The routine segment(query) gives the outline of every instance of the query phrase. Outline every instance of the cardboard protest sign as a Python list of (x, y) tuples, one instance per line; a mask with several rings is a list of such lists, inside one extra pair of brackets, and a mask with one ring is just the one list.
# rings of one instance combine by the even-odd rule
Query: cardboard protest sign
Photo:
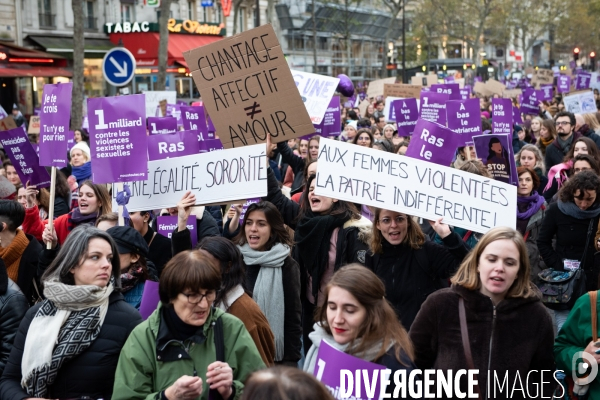
[(460, 100), (461, 98), (460, 93), (460, 89), (458, 84), (450, 83), (448, 84), (435, 84), (431, 86), (431, 91), (437, 93), (443, 94), (447, 94), (449, 100)]
[(446, 109), (448, 128), (457, 134), (463, 135), (464, 143), (471, 142), (471, 136), (482, 134), (482, 126), (479, 106), (480, 108), (479, 99), (475, 98), (474, 99), (462, 100), (451, 100), (446, 103)]
[(176, 118), (172, 117), (147, 117), (147, 127), (150, 135), (171, 134), (177, 132), (177, 122)]
[(40, 116), (38, 115), (34, 115), (30, 117), (28, 129), (28, 134), (40, 134)]
[(331, 100), (325, 112), (324, 117), (320, 124), (314, 125), (315, 133), (316, 134), (327, 137), (333, 137), (341, 135), (341, 115), (340, 96), (334, 96)]
[(339, 83), (340, 79), (336, 77), (331, 77), (299, 71), (292, 70), (292, 75), (299, 91), (302, 99), (313, 124), (319, 124), (323, 120), (325, 111), (334, 94)]
[(73, 82), (53, 84), (47, 84), (43, 86), (42, 103), (39, 119), (40, 119), (40, 146), (39, 163), (43, 166), (63, 168), (67, 166), (68, 162), (67, 156), (68, 146), (68, 138), (67, 133), (69, 129), (70, 121), (71, 98)]
[(4, 131), (0, 136), (0, 143), (3, 147), (6, 154), (9, 158), (15, 169), (23, 185), (27, 183), (39, 187), (49, 187), (51, 182), (50, 176), (44, 167), (39, 165), (39, 158), (37, 152), (29, 141), (25, 128), (22, 126), (16, 128)]
[(384, 96), (384, 84), (394, 84), (396, 80), (395, 76), (390, 78), (386, 78), (369, 82), (367, 89), (367, 98), (375, 98), (379, 96)]
[(455, 155), (457, 147), (464, 145), (464, 138), (444, 126), (435, 123), (427, 120), (419, 119), (414, 129), (410, 144), (405, 154), (408, 157), (419, 159), (446, 166), (450, 165)]
[(365, 115), (369, 105), (371, 104), (371, 102), (367, 100), (362, 100), (358, 107), (360, 112), (360, 115), (363, 116)]
[(0, 131), (4, 131), (17, 128), (16, 124), (12, 116), (8, 116), (0, 120)]
[(512, 134), (513, 124), (513, 105), (511, 99), (505, 99), (494, 98), (492, 101), (492, 132), (496, 134)]
[[(173, 231), (178, 228), (178, 216), (158, 216), (157, 219), (157, 232), (162, 235), (171, 239)], [(198, 241), (197, 224), (197, 220), (195, 215), (191, 215), (188, 219), (186, 225), (190, 233), (191, 240), (192, 244), (192, 249), (196, 247)]]
[(145, 102), (144, 94), (113, 97), (88, 99), (88, 116), (90, 120), (90, 140), (92, 156), (92, 180), (96, 183), (129, 182), (147, 179), (148, 169), (148, 154), (146, 128)]
[(418, 99), (412, 98), (395, 100), (392, 105), (395, 111), (396, 120), (396, 124), (398, 132), (398, 136), (409, 136), (413, 134), (419, 115), (417, 100)]
[(502, 94), (502, 97), (505, 98), (516, 98), (522, 94), (522, 90), (520, 89), (511, 89), (509, 90), (504, 90)]
[(539, 68), (533, 71), (532, 76), (531, 83), (535, 88), (539, 88), (545, 84), (553, 84), (554, 72), (550, 69), (545, 69)]
[[(391, 371), (382, 365), (366, 361), (343, 352), (330, 345), (326, 340), (322, 340), (320, 344), (314, 371), (313, 372), (316, 378), (328, 389), (330, 393), (339, 393), (335, 398), (354, 399), (380, 399), (386, 391), (387, 385), (381, 383), (389, 381), (390, 377)], [(360, 379), (360, 392), (356, 392), (356, 383), (354, 379), (355, 370), (360, 370), (363, 375), (368, 377), (366, 385), (365, 379)]]
[(387, 123), (396, 121), (396, 116), (394, 107), (392, 107), (393, 102), (399, 98), (388, 96), (386, 99), (383, 114), (384, 112), (385, 120)]
[(493, 79), (489, 79), (485, 84), (485, 86), (491, 94), (497, 94), (501, 95), (506, 88), (507, 87), (503, 84)]
[(414, 85), (418, 85), (426, 87), (430, 87), (432, 85), (437, 83), (438, 82), (438, 78), (436, 74), (431, 74), (427, 75), (415, 76), (411, 77), (411, 84)]
[(434, 122), (435, 122), (441, 125), (446, 125), (446, 107), (445, 105), (449, 98), (450, 95), (432, 92), (424, 92), (421, 94), (420, 109), (420, 118)]
[(597, 112), (596, 103), (592, 91), (584, 91), (586, 92), (573, 93), (567, 96), (563, 97), (563, 102), (565, 106), (565, 110), (572, 113), (577, 114), (577, 113), (581, 114), (586, 113)]
[(577, 74), (575, 84), (575, 90), (584, 90), (589, 88), (590, 86), (591, 77), (591, 73), (583, 71), (582, 71)]
[[(420, 160), (328, 139), (322, 139), (320, 143), (315, 193), (319, 195), (392, 210), (432, 220), (444, 217), (444, 223), (483, 233), (496, 226), (508, 226), (514, 229), (516, 225), (516, 214), (517, 202), (516, 187), (481, 176)], [(416, 138), (416, 132), (412, 140)]]
[(213, 118), (217, 132), (225, 148), (232, 148), (265, 142), (269, 133), (274, 143), (313, 133), (314, 129), (272, 26), (267, 24), (195, 49), (183, 53), (207, 111)]
[(557, 79), (557, 92), (560, 93), (566, 93), (570, 92), (571, 86), (571, 77), (567, 75), (560, 75)]
[[(145, 96), (145, 111), (147, 116), (166, 117), (166, 104), (176, 104), (176, 91), (141, 91)], [(162, 102), (163, 106), (160, 115), (156, 115), (157, 106), (159, 106)]]
[(477, 157), (487, 166), (488, 170), (494, 179), (506, 183), (517, 185), (518, 182), (515, 159), (512, 147), (512, 134), (505, 135), (492, 133), (487, 135), (474, 136), (473, 140)]
[(180, 107), (184, 130), (187, 130), (197, 132), (199, 135), (199, 140), (204, 140), (204, 136), (208, 136), (208, 127), (206, 121), (205, 111), (203, 106), (184, 106), (180, 106)]
[(482, 97), (487, 96), (491, 96), (492, 92), (487, 88), (485, 84), (479, 81), (476, 81), (473, 88), (473, 92), (477, 94), (478, 96)]
[(199, 138), (200, 134), (195, 131), (180, 131), (172, 134), (160, 135), (150, 135), (148, 138), (148, 157), (149, 161), (153, 161), (158, 160), (196, 154), (200, 153), (200, 142)]
[(521, 112), (525, 114), (530, 114), (537, 115), (539, 112), (540, 103), (541, 101), (539, 97), (541, 95), (538, 90), (531, 88), (527, 88), (523, 93), (523, 99), (521, 103)]
[(384, 84), (384, 97), (392, 96), (398, 98), (419, 98), (421, 92), (422, 86), (418, 85), (398, 84)]
[(244, 198), (263, 197), (267, 194), (266, 167), (266, 146), (262, 144), (226, 150), (214, 151), (208, 151), (200, 155), (192, 155), (148, 162), (148, 179), (130, 183), (132, 193), (127, 206), (129, 211), (139, 211), (153, 209), (160, 209), (174, 206), (186, 191), (192, 191), (195, 195), (199, 205), (223, 203), (234, 201)]

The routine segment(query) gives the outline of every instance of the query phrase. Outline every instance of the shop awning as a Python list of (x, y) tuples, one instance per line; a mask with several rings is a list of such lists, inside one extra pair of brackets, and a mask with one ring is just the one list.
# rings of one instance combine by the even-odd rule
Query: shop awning
[(0, 68), (0, 77), (4, 78), (27, 77), (72, 77), (72, 71), (64, 68), (54, 67), (32, 67), (30, 68)]
[[(117, 45), (121, 39), (123, 46), (129, 50), (133, 54), (136, 59), (138, 67), (151, 66), (158, 66), (158, 60), (159, 34), (154, 32), (137, 32), (124, 34), (118, 33), (114, 34), (110, 34), (110, 41)], [(198, 35), (176, 34), (169, 34), (168, 51), (168, 65), (174, 65), (177, 63), (186, 66), (185, 60), (183, 56), (183, 52), (212, 43), (221, 39), (221, 36)]]
[[(29, 35), (28, 39), (34, 42), (41, 47), (45, 49), (46, 52), (55, 53), (73, 53), (73, 37), (36, 36)], [(115, 46), (109, 39), (86, 38), (84, 41), (84, 53), (89, 54), (93, 53), (104, 54)]]

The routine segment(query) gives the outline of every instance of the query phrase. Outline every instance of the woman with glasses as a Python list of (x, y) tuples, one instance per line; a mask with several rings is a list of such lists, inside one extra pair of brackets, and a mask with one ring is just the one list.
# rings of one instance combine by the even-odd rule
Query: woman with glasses
[(442, 241), (443, 245), (427, 240), (419, 225), (409, 215), (389, 210), (375, 209), (370, 248), (366, 258), (365, 265), (374, 272), (384, 283), (386, 290), (386, 298), (390, 301), (403, 325), (408, 330), (427, 296), (440, 288), (447, 286), (447, 279), (452, 275), (469, 251), (469, 249), (459, 235), (451, 230), (449, 226), (441, 222), (441, 218), (435, 222), (429, 222)]
[(133, 330), (121, 352), (115, 378), (112, 400), (153, 399), (238, 399), (241, 395), (246, 377), (252, 372), (265, 366), (250, 335), (240, 320), (212, 306), (222, 282), (220, 269), (215, 262), (199, 250), (180, 252), (168, 262), (162, 273), (159, 288), (160, 303), (152, 315)]
[(365, 147), (369, 147), (370, 148), (373, 146), (374, 140), (373, 136), (370, 130), (365, 128), (359, 129), (359, 130), (357, 134), (352, 141), (353, 144)]

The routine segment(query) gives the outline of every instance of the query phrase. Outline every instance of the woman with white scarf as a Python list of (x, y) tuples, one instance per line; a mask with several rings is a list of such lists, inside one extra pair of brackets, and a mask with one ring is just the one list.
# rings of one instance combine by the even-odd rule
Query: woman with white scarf
[(270, 202), (263, 201), (248, 206), (239, 234), (234, 240), (243, 255), (244, 261), (247, 266), (247, 289), (253, 293), (253, 298), (267, 318), (275, 339), (275, 362), (295, 366), (301, 357), (301, 337), (302, 331), (301, 324), (300, 271), (297, 262), (292, 259), (290, 252), (292, 241), (290, 236), (284, 225), (283, 218), (275, 206)]
[(108, 234), (94, 227), (82, 225), (71, 232), (53, 261), (42, 276), (43, 294), (47, 299), (29, 309), (21, 323), (8, 361), (0, 382), (0, 398), (7, 400), (35, 399), (76, 398), (87, 396), (93, 399), (111, 399), (115, 373), (121, 349), (133, 328), (142, 321), (140, 314), (126, 302), (120, 292), (120, 263), (116, 246)]

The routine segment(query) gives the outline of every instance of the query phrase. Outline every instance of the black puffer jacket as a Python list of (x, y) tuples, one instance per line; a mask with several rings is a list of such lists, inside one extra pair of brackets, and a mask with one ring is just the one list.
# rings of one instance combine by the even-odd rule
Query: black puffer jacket
[(33, 298), (37, 296), (33, 282), (34, 278), (39, 289), (40, 288), (39, 279), (40, 276), (37, 275), (38, 263), (38, 258), (44, 247), (32, 236), (26, 233), (26, 236), (29, 242), (23, 253), (19, 266), (18, 278), (16, 283), (30, 304), (33, 305)]
[[(99, 335), (90, 347), (82, 353), (62, 366), (53, 385), (49, 387), (48, 398), (58, 398), (62, 399), (77, 398), (88, 396), (93, 399), (110, 399), (112, 395), (115, 373), (121, 349), (134, 327), (141, 323), (142, 319), (138, 311), (124, 301), (123, 296), (119, 293), (113, 292), (110, 296), (108, 310)], [(41, 305), (41, 303), (29, 309), (21, 323), (11, 353), (0, 381), (0, 398), (4, 400), (20, 400), (30, 397), (22, 388), (20, 382), (22, 378), (21, 369), (21, 364), (26, 336), (31, 322)]]
[(2, 374), (6, 363), (10, 354), (19, 325), (29, 307), (28, 301), (19, 288), (13, 281), (8, 278), (7, 272), (3, 261), (0, 258), (0, 377)]

